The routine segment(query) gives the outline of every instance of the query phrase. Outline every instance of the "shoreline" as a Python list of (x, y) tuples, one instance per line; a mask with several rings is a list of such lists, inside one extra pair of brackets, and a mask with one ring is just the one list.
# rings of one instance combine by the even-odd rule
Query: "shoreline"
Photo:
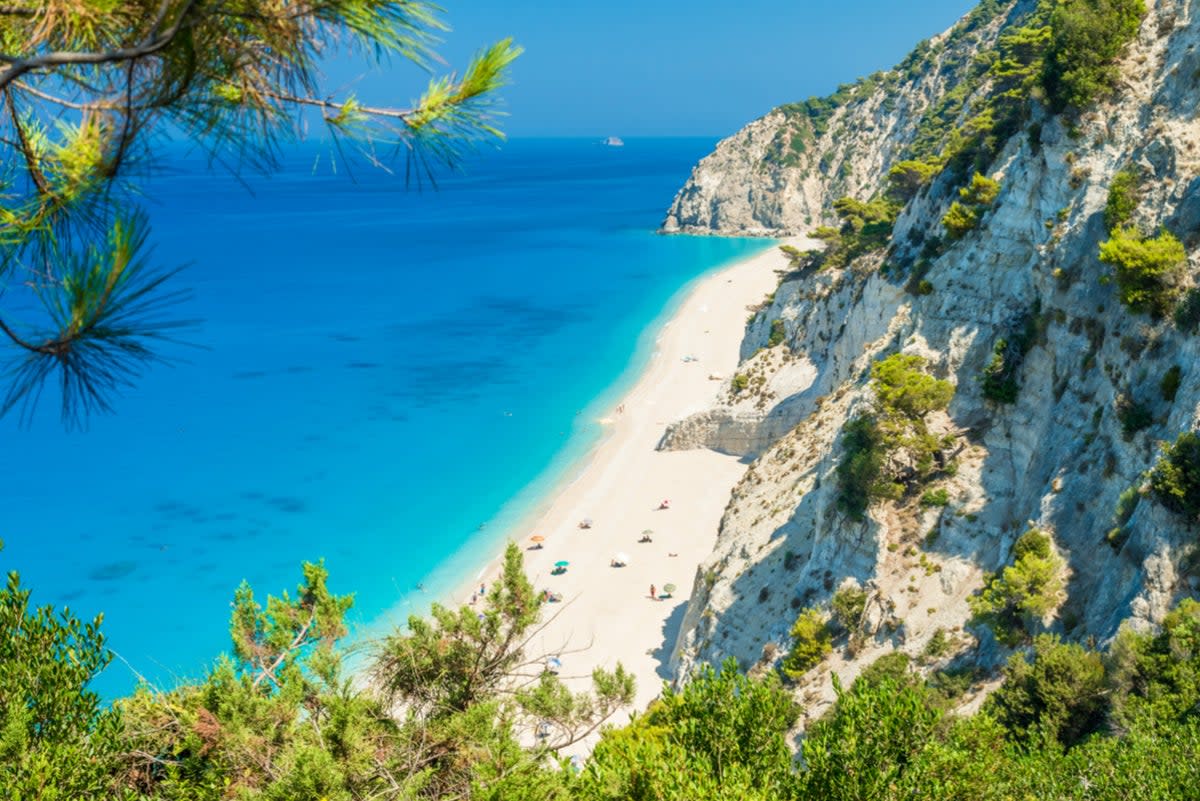
[[(774, 246), (698, 278), (666, 322), (658, 328), (650, 357), (629, 389), (617, 396), (599, 422), (607, 429), (570, 474), (547, 487), (544, 501), (516, 520), (469, 579), (460, 571), (449, 595), (435, 589), (432, 596), (454, 606), (469, 603), (481, 582), (490, 584), (497, 576), (505, 543), (511, 539), (524, 549), (525, 569), (536, 589), (561, 593), (563, 604), (546, 604), (544, 621), (554, 618), (528, 646), (528, 653), (563, 654), (563, 679), (573, 691), (588, 688), (593, 667), (613, 668), (618, 661), (637, 678), (637, 694), (632, 708), (611, 720), (619, 725), (658, 696), (699, 564), (711, 553), (729, 494), (746, 469), (737, 457), (706, 450), (660, 452), (655, 449), (668, 424), (711, 407), (736, 370), (748, 306), (757, 304), (778, 285), (776, 270), (786, 268), (786, 260)], [(651, 599), (650, 585), (660, 594), (667, 583), (676, 585), (670, 598)], [(619, 551), (631, 557), (626, 567), (612, 568), (609, 561)], [(553, 564), (561, 559), (571, 562), (565, 574), (552, 575)], [(595, 735), (576, 746), (586, 754), (599, 736)], [(544, 536), (543, 548), (530, 549), (534, 533)], [(644, 529), (653, 530), (652, 543), (638, 542)], [(595, 521), (589, 530), (577, 526), (586, 517)], [(657, 508), (662, 499), (671, 499), (670, 509)]]

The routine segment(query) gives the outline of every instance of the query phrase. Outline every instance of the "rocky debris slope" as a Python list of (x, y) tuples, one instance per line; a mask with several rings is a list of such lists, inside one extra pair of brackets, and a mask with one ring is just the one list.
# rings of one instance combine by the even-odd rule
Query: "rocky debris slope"
[[(829, 669), (848, 679), (881, 654), (900, 649), (931, 669), (953, 663), (992, 669), (1011, 651), (985, 627), (972, 624), (968, 601), (991, 572), (1007, 565), (1014, 540), (1032, 526), (1049, 533), (1065, 564), (1063, 602), (1042, 628), (1070, 638), (1106, 640), (1127, 620), (1135, 626), (1153, 626), (1179, 597), (1200, 591), (1196, 528), (1145, 496), (1112, 538), (1118, 497), (1131, 488), (1142, 488), (1162, 442), (1196, 426), (1200, 401), (1200, 337), (1122, 304), (1096, 253), (1109, 234), (1103, 215), (1110, 188), (1120, 170), (1137, 172), (1141, 189), (1133, 220), (1145, 232), (1167, 227), (1188, 249), (1186, 285), (1195, 285), (1200, 258), (1200, 7), (1196, 0), (1157, 0), (1120, 63), (1123, 80), (1114, 94), (1082, 115), (1054, 115), (1036, 103), (1027, 124), (1000, 144), (986, 172), (1001, 188), (973, 229), (932, 249), (962, 178), (943, 174), (907, 203), (895, 222), (890, 249), (856, 259), (845, 267), (792, 273), (754, 315), (746, 330), (739, 377), (718, 407), (673, 425), (661, 448), (707, 447), (745, 456), (750, 466), (730, 499), (713, 556), (699, 570), (671, 662), (680, 677), (697, 663), (735, 656), (744, 667), (776, 668), (790, 647), (789, 627), (803, 608), (825, 609), (838, 587), (862, 587), (868, 598), (855, 632), (836, 639), (833, 654), (801, 681), (814, 714), (831, 698)], [(832, 113), (828, 130), (787, 166), (762, 161), (787, 115), (770, 114), (719, 145), (699, 166), (672, 206), (665, 228), (716, 233), (801, 231), (826, 218), (833, 194), (873, 195), (914, 127), (913, 117), (953, 81), (952, 71), (873, 88), (860, 101)], [(922, 355), (934, 374), (957, 387), (948, 409), (930, 416), (930, 431), (942, 439), (954, 468), (899, 500), (875, 503), (861, 522), (839, 509), (837, 465), (843, 457), (845, 423), (870, 407), (869, 369), (876, 359), (896, 351)], [(1014, 371), (1018, 389), (1011, 404), (986, 398), (982, 378), (1005, 339), (1028, 340)], [(1004, 14), (957, 39), (956, 47), (980, 47), (998, 36)], [(1181, 380), (1174, 394), (1161, 388), (1173, 368)]]

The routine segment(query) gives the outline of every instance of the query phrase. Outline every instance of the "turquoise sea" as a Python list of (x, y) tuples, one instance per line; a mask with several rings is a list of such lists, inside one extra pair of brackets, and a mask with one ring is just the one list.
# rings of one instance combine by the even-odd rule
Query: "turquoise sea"
[(578, 472), (602, 432), (594, 421), (634, 379), (653, 346), (653, 334), (690, 281), (770, 245), (765, 241), (659, 236), (654, 233), (671, 198), (713, 139), (634, 139), (617, 149), (582, 140), (528, 139), (471, 158), (461, 173), (440, 176), (438, 189), (406, 187), (403, 176), (365, 168), (331, 170), (328, 145), (297, 146), (273, 178), (238, 178), (173, 149), (163, 171), (142, 185), (150, 205), (156, 261), (189, 266), (177, 281), (194, 292), (175, 314), (200, 321), (184, 335), (189, 344), (166, 349), (174, 364), (154, 367), (117, 402), (116, 414), (92, 418), (85, 431), (64, 431), (50, 397), (29, 426), (0, 419), (0, 441), (12, 464), (0, 491), (0, 569), (19, 571), (38, 604), (68, 605), (80, 616), (103, 612), (109, 644), (120, 657), (97, 684), (108, 696), (131, 689), (139, 673), (156, 682), (197, 676), (227, 644), (229, 601), (244, 578), (263, 596), (298, 584), (300, 561), (325, 558), (333, 591), (356, 593), (353, 621), (360, 627), (396, 621), (474, 573), (518, 521), (529, 516), (557, 484)]

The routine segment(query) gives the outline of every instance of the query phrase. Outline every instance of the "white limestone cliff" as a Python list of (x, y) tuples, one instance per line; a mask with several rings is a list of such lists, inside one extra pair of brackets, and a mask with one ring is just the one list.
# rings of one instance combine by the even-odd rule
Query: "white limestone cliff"
[[(1199, 532), (1147, 497), (1139, 503), (1119, 548), (1105, 542), (1119, 493), (1142, 484), (1158, 453), (1158, 443), (1196, 425), (1200, 412), (1200, 338), (1123, 307), (1097, 258), (1109, 185), (1117, 171), (1135, 164), (1145, 176), (1137, 220), (1147, 231), (1166, 224), (1188, 247), (1190, 283), (1200, 268), (1200, 1), (1157, 0), (1120, 65), (1125, 80), (1115, 93), (1075, 120), (1036, 108), (1031, 127), (1012, 136), (988, 170), (1003, 188), (978, 227), (930, 261), (930, 294), (906, 292), (905, 277), (881, 272), (882, 253), (834, 270), (789, 276), (748, 325), (742, 351), (749, 388), (672, 427), (660, 448), (708, 447), (744, 456), (750, 465), (726, 507), (715, 551), (698, 572), (671, 666), (682, 677), (697, 663), (735, 656), (744, 668), (774, 666), (789, 646), (788, 630), (799, 608), (823, 604), (848, 581), (868, 589), (865, 639), (851, 648), (844, 643), (804, 682), (812, 715), (831, 699), (828, 670), (848, 681), (877, 656), (899, 648), (930, 667), (954, 660), (993, 669), (1008, 651), (970, 621), (967, 599), (1007, 559), (1012, 542), (1032, 524), (1050, 532), (1068, 567), (1067, 599), (1047, 629), (1073, 639), (1107, 640), (1122, 623), (1152, 627), (1180, 597), (1200, 593)], [(953, 78), (953, 70), (874, 89), (866, 100), (835, 111), (825, 137), (807, 147), (796, 167), (762, 162), (771, 142), (787, 121), (783, 112), (772, 113), (725, 140), (697, 167), (669, 211), (663, 229), (720, 234), (802, 234), (829, 217), (830, 202), (841, 194), (867, 198), (879, 189), (921, 114)], [(836, 469), (843, 425), (870, 400), (867, 372), (873, 360), (897, 350), (926, 356), (935, 373), (958, 387), (947, 413), (931, 420), (935, 431), (956, 436), (957, 474), (940, 484), (952, 498), (949, 506), (925, 508), (914, 499), (876, 504), (862, 523), (837, 511)], [(1038, 338), (1021, 366), (1019, 396), (1011, 406), (986, 400), (977, 381), (997, 341), (1030, 315), (1038, 320)], [(909, 204), (894, 226), (892, 258), (941, 231), (940, 221), (957, 189), (938, 180)], [(1130, 393), (1151, 408), (1153, 425), (1125, 437), (1114, 406), (1120, 394)], [(1173, 403), (1162, 398), (1158, 382), (1176, 364), (1183, 380)], [(1000, 19), (955, 45), (973, 49), (995, 39)], [(952, 642), (948, 654), (929, 657), (925, 647), (937, 631)], [(784, 342), (768, 348), (771, 325), (783, 322)]]

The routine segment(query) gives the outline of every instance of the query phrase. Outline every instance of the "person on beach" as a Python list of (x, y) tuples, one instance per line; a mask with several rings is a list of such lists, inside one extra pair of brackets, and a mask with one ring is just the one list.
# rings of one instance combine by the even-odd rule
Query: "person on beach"
[(651, 584), (650, 587), (650, 595), (651, 599), (657, 599), (656, 589), (655, 585)]
[(479, 594), (482, 598), (486, 596), (486, 585), (483, 583), (480, 584)]

